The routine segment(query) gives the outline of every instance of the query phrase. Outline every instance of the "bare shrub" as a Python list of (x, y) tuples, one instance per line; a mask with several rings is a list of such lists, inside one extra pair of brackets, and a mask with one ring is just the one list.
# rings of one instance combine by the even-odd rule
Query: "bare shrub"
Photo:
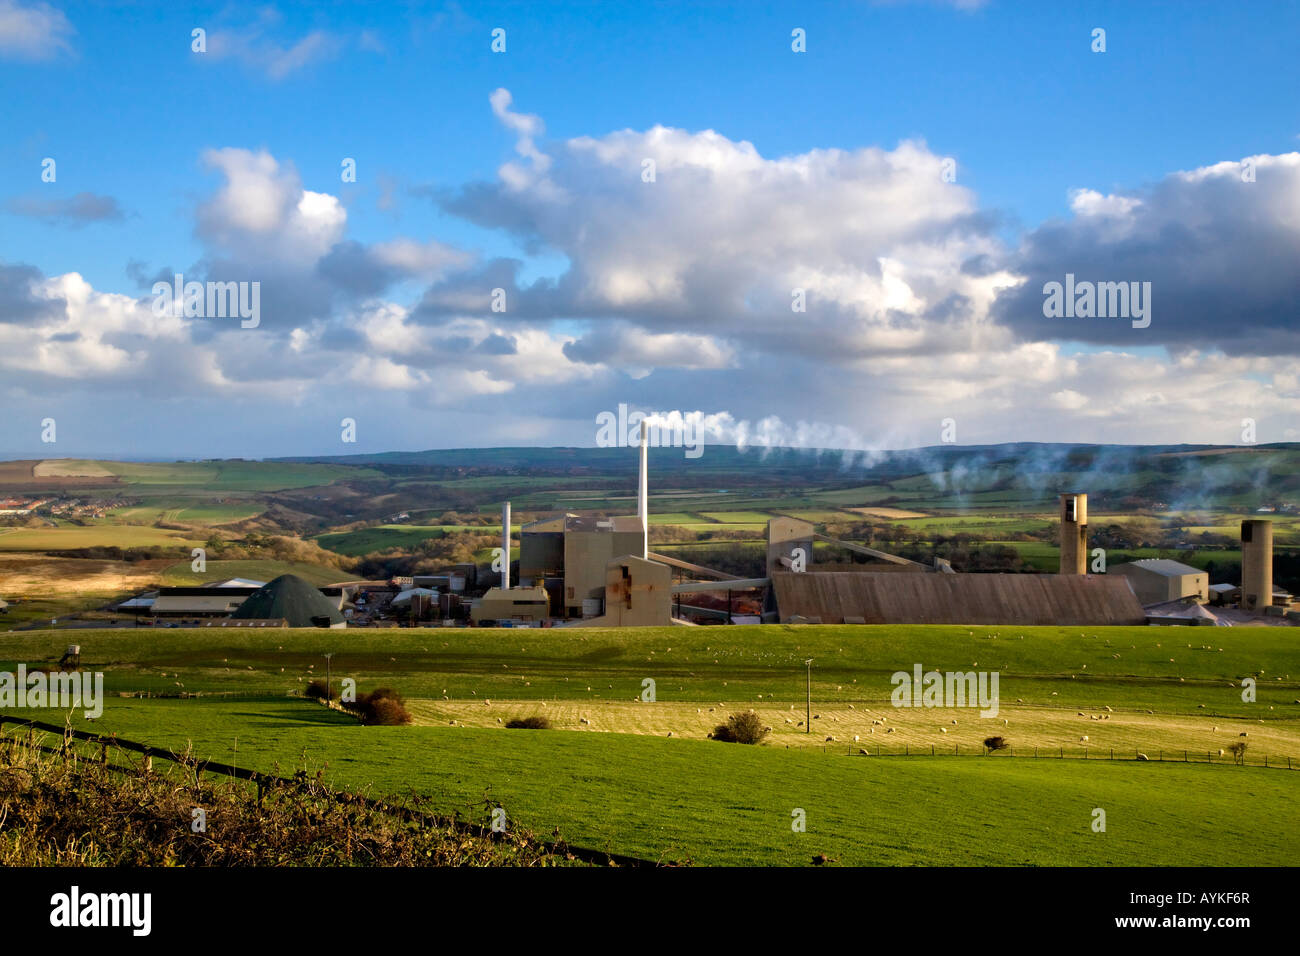
[(767, 736), (768, 730), (757, 715), (752, 711), (729, 715), (726, 723), (718, 725), (710, 736), (713, 740), (746, 744), (757, 744)]

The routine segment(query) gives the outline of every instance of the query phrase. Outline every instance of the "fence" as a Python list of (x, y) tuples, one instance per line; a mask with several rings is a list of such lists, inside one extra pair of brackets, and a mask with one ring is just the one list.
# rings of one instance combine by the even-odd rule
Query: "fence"
[[(851, 756), (926, 757), (979, 756), (1055, 759), (1114, 760), (1190, 763), (1205, 763), (1227, 766), (1237, 765), (1273, 769), (1300, 770), (1300, 759), (1286, 755), (1252, 754), (1247, 751), (1239, 761), (1227, 750), (1221, 755), (1211, 751), (1137, 749), (1044, 747), (1012, 747), (990, 752), (984, 748), (938, 745), (904, 746), (900, 748), (887, 748), (881, 745), (854, 743), (847, 746), (846, 753)], [(822, 745), (823, 753), (838, 753), (843, 741)]]
[[(105, 736), (0, 713), (0, 749), (7, 757), (16, 740), (5, 733), (6, 723), (26, 730), (26, 747), (45, 753), (70, 758), (88, 759), (74, 750), (75, 742), (89, 743), (99, 748), (98, 760), (101, 766), (120, 773), (152, 773), (154, 758), (176, 764), (194, 774), (196, 786), (203, 773), (216, 774), (256, 785), (259, 806), (269, 790), (301, 788), (308, 783), (305, 771), (289, 778), (173, 753), (112, 735)], [(336, 802), (360, 805), (370, 810), (427, 826), (451, 829), (461, 833), (497, 841), (502, 836), (490, 828), (453, 817), (416, 810), (406, 806), (346, 792), (326, 791)], [(566, 843), (538, 839), (537, 843), (558, 854), (567, 853), (580, 860), (597, 865), (615, 865), (631, 867), (650, 867), (661, 865), (654, 861), (627, 855), (576, 847)], [(143, 757), (138, 767), (109, 763), (109, 748)], [(62, 740), (58, 747), (48, 747), (36, 739), (36, 731), (58, 734)]]

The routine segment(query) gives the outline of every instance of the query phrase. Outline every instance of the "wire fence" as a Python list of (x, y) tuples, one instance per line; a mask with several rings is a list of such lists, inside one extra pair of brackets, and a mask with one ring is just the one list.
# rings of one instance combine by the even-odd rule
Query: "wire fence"
[(892, 748), (877, 744), (852, 743), (847, 745), (842, 741), (824, 743), (820, 749), (827, 754), (845, 753), (851, 756), (918, 757), (974, 757), (1104, 760), (1113, 761), (1194, 763), (1290, 770), (1300, 770), (1300, 757), (1271, 754), (1254, 754), (1246, 750), (1239, 756), (1226, 749), (1219, 751), (1174, 750), (1130, 748), (1050, 747), (1017, 747), (1009, 745), (1002, 749), (992, 750), (982, 747), (931, 744), (925, 745), (906, 745)]
[[(111, 735), (107, 736), (0, 713), (0, 757), (7, 762), (25, 729), (24, 747), (68, 759), (96, 760), (101, 766), (119, 773), (152, 773), (154, 758), (183, 768), (197, 785), (203, 774), (223, 776), (255, 785), (259, 806), (271, 790), (304, 788), (310, 781), (305, 771), (300, 771), (292, 778), (241, 768), (170, 751)], [(460, 818), (418, 810), (400, 803), (376, 799), (346, 791), (329, 791), (337, 802), (361, 805), (370, 810), (427, 826), (444, 828), (486, 839), (499, 839), (501, 835), (489, 827), (470, 823)], [(648, 859), (574, 846), (569, 843), (536, 839), (537, 843), (556, 853), (567, 853), (577, 859), (597, 865), (614, 865), (632, 867), (652, 867), (662, 864)], [(46, 746), (38, 732), (60, 735), (58, 747)], [(110, 763), (110, 751), (127, 758), (126, 765)], [(76, 747), (78, 743), (91, 746), (89, 755)], [(13, 726), (16, 734), (9, 736), (5, 725)], [(140, 756), (138, 763), (131, 758), (132, 754)]]

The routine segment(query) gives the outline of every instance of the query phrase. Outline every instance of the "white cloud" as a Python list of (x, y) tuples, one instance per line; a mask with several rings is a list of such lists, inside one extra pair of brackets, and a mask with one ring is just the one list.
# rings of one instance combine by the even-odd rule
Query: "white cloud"
[(61, 54), (72, 54), (71, 37), (76, 32), (62, 11), (44, 2), (24, 4), (14, 0), (0, 0), (0, 58), (37, 61), (48, 60)]

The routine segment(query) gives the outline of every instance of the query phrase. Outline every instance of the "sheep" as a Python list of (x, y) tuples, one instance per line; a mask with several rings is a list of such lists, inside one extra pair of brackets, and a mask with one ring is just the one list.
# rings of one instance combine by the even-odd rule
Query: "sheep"
[(1222, 747), (1218, 749), (1218, 754), (1219, 756), (1223, 756), (1225, 755), (1225, 751)]
[(1084, 742), (1085, 743), (1089, 741), (1089, 737), (1088, 735), (1084, 735), (1080, 737), (1080, 742)]
[(1137, 760), (1144, 762), (1149, 760), (1149, 758), (1146, 754), (1139, 752), (1137, 755)]
[(945, 734), (948, 732), (946, 728), (940, 727), (940, 732)]
[(589, 719), (584, 717), (580, 717), (580, 723), (585, 725), (589, 725), (591, 723)]

